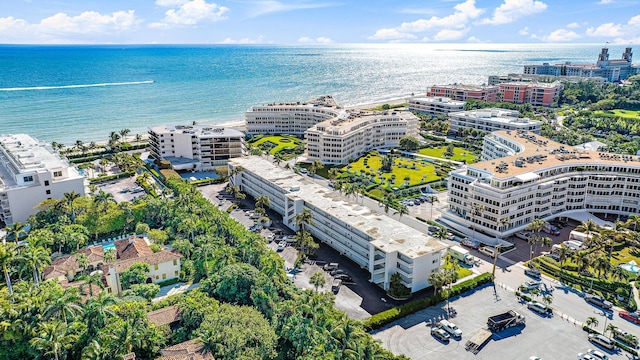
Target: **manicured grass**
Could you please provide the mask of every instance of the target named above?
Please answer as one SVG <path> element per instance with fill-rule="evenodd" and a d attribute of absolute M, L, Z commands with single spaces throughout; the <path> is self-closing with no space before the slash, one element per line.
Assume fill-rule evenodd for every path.
<path fill-rule="evenodd" d="M 640 264 L 640 253 L 631 251 L 631 248 L 628 247 L 612 254 L 611 264 L 617 266 L 618 264 L 627 263 L 632 260 L 639 264 Z"/>
<path fill-rule="evenodd" d="M 435 174 L 435 169 L 434 165 L 425 161 L 415 160 L 400 158 L 395 159 L 391 172 L 385 173 L 378 172 L 382 165 L 382 158 L 378 155 L 367 155 L 350 164 L 350 170 L 348 165 L 341 170 L 360 176 L 368 176 L 371 181 L 380 184 L 384 181 L 384 184 L 392 188 L 397 187 L 399 188 L 406 185 L 405 177 L 409 176 L 409 182 L 408 186 L 413 186 L 442 179 Z M 393 175 L 395 175 L 393 182 L 389 182 Z M 383 179 L 379 178 L 381 174 Z"/>
<path fill-rule="evenodd" d="M 613 109 L 615 110 L 599 111 L 595 111 L 595 114 L 606 114 L 618 116 L 622 118 L 624 118 L 636 120 L 640 120 L 640 111 L 625 110 L 619 109 Z"/>
<path fill-rule="evenodd" d="M 448 160 L 461 161 L 466 161 L 466 163 L 474 163 L 475 157 L 469 150 L 462 148 L 458 147 L 454 147 L 454 155 Z M 424 148 L 419 150 L 418 153 L 423 155 L 435 157 L 444 159 L 448 159 L 443 155 L 446 149 L 446 146 L 435 148 Z"/>
<path fill-rule="evenodd" d="M 269 142 L 275 145 L 274 147 L 270 149 L 269 154 L 273 155 L 285 149 L 290 148 L 294 148 L 304 143 L 300 139 L 294 136 L 277 136 L 266 136 L 258 137 L 253 140 L 249 141 L 250 144 L 257 147 L 267 142 Z"/>

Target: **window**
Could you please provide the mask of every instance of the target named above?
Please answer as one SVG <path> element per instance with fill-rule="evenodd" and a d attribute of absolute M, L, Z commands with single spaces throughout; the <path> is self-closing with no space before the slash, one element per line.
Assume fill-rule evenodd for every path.
<path fill-rule="evenodd" d="M 49 180 L 45 180 L 44 183 L 45 186 L 49 186 L 50 184 L 49 185 Z"/>
<path fill-rule="evenodd" d="M 167 278 L 167 275 L 166 274 L 162 274 L 162 278 L 163 280 Z"/>
<path fill-rule="evenodd" d="M 23 179 L 24 182 L 32 182 L 33 180 L 33 176 L 24 176 Z"/>
<path fill-rule="evenodd" d="M 46 190 L 46 194 L 49 195 L 51 194 L 51 190 Z"/>
<path fill-rule="evenodd" d="M 174 270 L 174 274 L 177 278 L 179 276 L 179 272 L 176 270 L 175 272 Z"/>
<path fill-rule="evenodd" d="M 154 264 L 154 270 L 158 270 L 158 264 Z"/>
<path fill-rule="evenodd" d="M 176 266 L 177 266 L 177 260 L 173 260 L 173 265 Z"/>
<path fill-rule="evenodd" d="M 53 176 L 56 177 L 61 177 L 62 175 L 62 171 L 54 171 Z"/>

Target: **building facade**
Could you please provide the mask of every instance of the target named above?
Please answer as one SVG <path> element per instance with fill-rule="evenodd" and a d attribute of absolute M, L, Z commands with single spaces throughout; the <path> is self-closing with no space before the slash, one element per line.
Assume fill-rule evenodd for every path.
<path fill-rule="evenodd" d="M 407 103 L 409 111 L 423 114 L 427 114 L 435 117 L 440 114 L 445 115 L 452 112 L 464 111 L 464 101 L 456 101 L 446 97 L 416 97 L 414 98 L 410 98 Z"/>
<path fill-rule="evenodd" d="M 251 107 L 245 114 L 246 128 L 246 132 L 251 135 L 270 134 L 291 134 L 300 136 L 304 135 L 305 131 L 314 125 L 331 118 L 337 117 L 342 108 L 334 98 L 327 95 L 307 102 L 285 103 L 273 103 L 265 105 Z"/>
<path fill-rule="evenodd" d="M 511 82 L 499 84 L 500 94 L 499 96 L 501 101 L 519 104 L 530 104 L 533 106 L 539 106 L 548 107 L 555 103 L 556 105 L 565 86 L 558 82 L 550 83 L 533 83 Z"/>
<path fill-rule="evenodd" d="M 496 102 L 498 90 L 499 90 L 497 86 L 484 86 L 462 85 L 441 85 L 437 86 L 435 85 L 430 87 L 427 93 L 427 97 L 446 97 L 456 101 L 464 101 L 471 99 L 479 100 L 489 102 Z"/>
<path fill-rule="evenodd" d="M 512 131 L 498 131 L 486 137 L 482 156 L 484 161 L 451 172 L 449 180 L 449 207 L 441 219 L 446 224 L 471 235 L 473 229 L 489 242 L 504 238 L 524 229 L 533 220 L 538 218 L 548 220 L 559 217 L 588 213 L 623 214 L 640 213 L 640 157 L 636 156 L 612 154 L 575 148 L 557 143 L 530 132 Z"/>
<path fill-rule="evenodd" d="M 179 170 L 210 171 L 219 166 L 226 166 L 228 160 L 245 155 L 246 151 L 243 132 L 232 128 L 217 127 L 205 125 L 166 125 L 149 128 L 149 143 L 151 151 L 151 157 L 155 160 L 167 160 L 171 162 L 174 169 Z"/>
<path fill-rule="evenodd" d="M 501 130 L 519 130 L 530 131 L 535 133 L 539 133 L 541 128 L 542 122 L 525 118 L 518 118 L 519 114 L 517 110 L 512 110 L 496 108 L 489 108 L 487 109 L 482 109 L 465 111 L 449 114 L 450 128 L 450 132 L 457 132 L 464 128 L 474 129 L 485 132 L 491 132 Z"/>
<path fill-rule="evenodd" d="M 488 85 L 498 85 L 502 83 L 512 82 L 527 83 L 534 83 L 538 82 L 545 83 L 551 83 L 559 81 L 565 82 L 576 83 L 582 81 L 592 81 L 599 85 L 604 84 L 607 80 L 601 77 L 596 76 L 587 78 L 574 76 L 558 76 L 552 75 L 530 74 L 512 74 L 505 75 L 490 75 L 488 78 Z"/>
<path fill-rule="evenodd" d="M 250 196 L 268 195 L 272 209 L 283 216 L 283 223 L 294 230 L 298 230 L 295 218 L 306 209 L 310 211 L 313 217 L 312 223 L 304 226 L 314 237 L 330 246 L 362 267 L 368 270 L 371 275 L 370 281 L 388 290 L 391 274 L 400 273 L 403 284 L 414 292 L 430 286 L 428 278 L 431 273 L 438 271 L 448 246 L 432 237 L 384 215 L 348 200 L 338 193 L 311 182 L 308 178 L 294 173 L 259 157 L 247 157 L 232 160 L 229 164 L 230 169 L 241 166 L 242 170 L 229 180 Z"/>
<path fill-rule="evenodd" d="M 562 76 L 570 76 L 586 78 L 596 77 L 600 77 L 612 82 L 624 80 L 630 76 L 638 73 L 638 67 L 632 65 L 632 47 L 627 47 L 622 55 L 621 59 L 609 60 L 608 48 L 604 47 L 598 57 L 596 64 L 573 64 L 569 62 L 561 64 L 550 65 L 548 62 L 541 65 L 524 65 L 524 75 L 532 74 Z"/>
<path fill-rule="evenodd" d="M 313 126 L 305 132 L 307 156 L 308 160 L 319 160 L 326 164 L 345 164 L 350 159 L 356 159 L 373 149 L 395 147 L 404 136 L 418 136 L 419 120 L 414 114 L 404 111 L 400 112 L 392 111 L 383 112 L 379 111 L 369 112 L 354 110 L 343 110 L 337 117 L 324 121 Z"/>
<path fill-rule="evenodd" d="M 77 168 L 56 153 L 49 144 L 40 141 L 25 134 L 16 134 L 12 135 L 0 135 L 0 220 L 9 226 L 15 222 L 24 222 L 32 214 L 36 212 L 35 207 L 44 200 L 63 198 L 65 193 L 75 192 L 81 195 L 85 195 L 85 177 L 80 174 Z"/>

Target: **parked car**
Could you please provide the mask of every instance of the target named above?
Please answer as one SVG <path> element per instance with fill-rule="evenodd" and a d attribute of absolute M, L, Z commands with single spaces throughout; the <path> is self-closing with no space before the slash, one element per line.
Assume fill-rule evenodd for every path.
<path fill-rule="evenodd" d="M 578 353 L 577 358 L 580 360 L 594 360 L 596 359 L 592 356 L 588 354 L 584 353 Z"/>
<path fill-rule="evenodd" d="M 528 290 L 538 289 L 540 287 L 541 283 L 540 281 L 527 281 L 521 285 L 521 288 Z"/>
<path fill-rule="evenodd" d="M 444 342 L 448 342 L 450 340 L 450 336 L 446 331 L 439 327 L 433 327 L 431 330 L 431 335 L 440 340 Z"/>
<path fill-rule="evenodd" d="M 338 263 L 328 263 L 323 266 L 323 270 L 328 271 L 332 271 L 337 269 L 339 265 Z"/>
<path fill-rule="evenodd" d="M 277 251 L 279 252 L 283 251 L 286 247 L 287 246 L 286 242 L 282 241 L 280 241 L 277 245 Z"/>
<path fill-rule="evenodd" d="M 539 270 L 530 268 L 525 268 L 524 271 L 525 275 L 527 275 L 534 278 L 539 279 L 541 278 L 541 274 Z"/>
<path fill-rule="evenodd" d="M 334 279 L 333 283 L 332 284 L 332 292 L 334 293 L 338 293 L 340 288 L 342 284 L 342 280 L 338 279 Z"/>
<path fill-rule="evenodd" d="M 443 319 L 444 320 L 440 320 L 439 324 L 441 328 L 448 332 L 451 335 L 456 338 L 461 338 L 462 336 L 462 331 L 453 323 Z"/>
<path fill-rule="evenodd" d="M 600 334 L 589 334 L 588 337 L 589 341 L 597 345 L 599 345 L 606 349 L 613 350 L 615 347 L 615 342 L 611 339 L 607 337 Z"/>
<path fill-rule="evenodd" d="M 337 274 L 336 276 L 335 274 L 335 279 L 339 279 L 343 281 L 343 283 L 349 283 L 353 282 L 353 280 L 351 276 L 347 274 Z"/>
<path fill-rule="evenodd" d="M 334 276 L 342 274 L 347 274 L 347 271 L 345 270 L 339 269 L 335 269 L 331 271 L 330 270 L 330 275 Z"/>
<path fill-rule="evenodd" d="M 596 295 L 586 295 L 585 298 L 586 301 L 607 310 L 612 308 L 612 303 L 604 299 L 600 296 Z"/>
<path fill-rule="evenodd" d="M 527 303 L 527 307 L 531 310 L 545 315 L 550 313 L 550 309 L 546 305 L 536 301 L 531 301 Z"/>
<path fill-rule="evenodd" d="M 587 354 L 591 356 L 593 359 L 598 360 L 609 360 L 609 357 L 607 356 L 603 353 L 597 350 L 591 349 L 590 348 L 587 352 Z"/>
<path fill-rule="evenodd" d="M 634 312 L 620 311 L 619 314 L 622 318 L 632 322 L 640 325 L 640 316 L 638 312 Z"/>

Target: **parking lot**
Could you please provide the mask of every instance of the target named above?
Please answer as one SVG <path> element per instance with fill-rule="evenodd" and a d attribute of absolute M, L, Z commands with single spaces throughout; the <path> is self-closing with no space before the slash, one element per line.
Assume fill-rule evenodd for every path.
<path fill-rule="evenodd" d="M 498 286 L 486 285 L 478 290 L 453 298 L 450 305 L 458 313 L 451 319 L 463 332 L 461 340 L 450 339 L 449 343 L 440 342 L 430 334 L 431 326 L 446 315 L 446 304 L 442 303 L 399 320 L 373 333 L 374 338 L 380 340 L 383 346 L 396 354 L 403 354 L 412 359 L 527 359 L 533 355 L 546 359 L 575 359 L 579 352 L 585 352 L 589 349 L 598 349 L 612 359 L 627 359 L 632 358 L 625 352 L 612 353 L 599 348 L 587 340 L 587 333 L 578 325 L 557 315 L 547 318 L 526 308 L 526 304 L 519 302 L 511 290 Z M 525 326 L 515 327 L 493 335 L 491 339 L 477 355 L 465 350 L 465 344 L 479 329 L 487 327 L 487 317 L 505 312 L 513 309 L 526 317 Z"/>
<path fill-rule="evenodd" d="M 113 195 L 116 202 L 125 202 L 134 200 L 134 199 L 145 195 L 144 189 L 136 184 L 135 177 L 125 178 L 101 183 L 97 185 L 99 190 L 102 190 Z"/>

